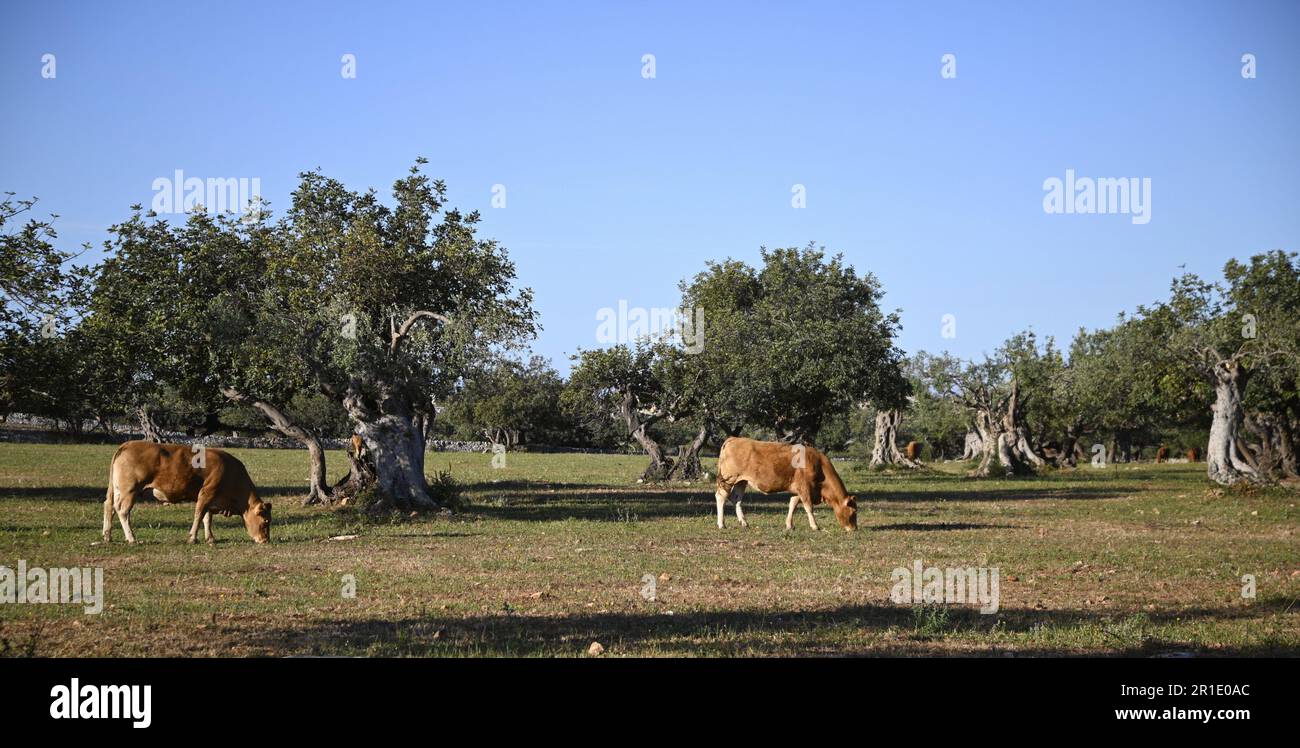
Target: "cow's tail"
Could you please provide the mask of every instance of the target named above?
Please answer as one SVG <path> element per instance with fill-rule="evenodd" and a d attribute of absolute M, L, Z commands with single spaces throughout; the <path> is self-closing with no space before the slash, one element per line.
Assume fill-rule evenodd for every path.
<path fill-rule="evenodd" d="M 110 462 L 108 480 L 108 485 L 106 495 L 106 505 L 111 506 L 114 496 L 114 467 L 117 459 L 126 446 L 126 443 L 122 443 L 115 452 Z"/>
<path fill-rule="evenodd" d="M 719 449 L 716 467 L 717 481 L 719 487 L 726 486 L 727 490 L 730 490 L 730 485 L 724 475 L 724 469 L 727 465 L 726 458 L 729 446 L 737 439 L 734 435 L 724 440 Z"/>

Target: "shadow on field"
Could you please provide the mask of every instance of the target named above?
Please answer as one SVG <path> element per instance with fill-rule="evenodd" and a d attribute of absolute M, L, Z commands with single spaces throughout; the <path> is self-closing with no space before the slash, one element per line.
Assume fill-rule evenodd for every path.
<path fill-rule="evenodd" d="M 81 501 L 89 503 L 103 503 L 107 489 L 107 479 L 103 485 L 94 487 L 81 486 L 7 487 L 0 489 L 0 501 L 7 499 L 32 499 L 58 501 Z M 262 500 L 299 502 L 307 493 L 303 486 L 259 486 L 256 491 Z M 158 503 L 151 496 L 147 496 L 141 501 L 136 502 L 138 507 L 141 503 Z"/>
<path fill-rule="evenodd" d="M 588 491 L 599 492 L 620 490 L 624 487 L 609 484 L 556 482 L 542 480 L 536 481 L 514 479 L 512 480 L 499 480 L 477 481 L 465 485 L 466 490 L 473 492 L 535 492 L 540 490 L 555 491 Z M 635 486 L 631 489 L 640 489 L 644 486 Z"/>
<path fill-rule="evenodd" d="M 969 523 L 959 522 L 949 522 L 945 523 L 900 523 L 885 525 L 861 526 L 865 529 L 872 531 L 951 531 L 985 529 L 1021 529 L 1019 525 Z"/>
<path fill-rule="evenodd" d="M 1232 646 L 1212 649 L 1149 637 L 1126 622 L 1124 614 L 1063 610 L 1004 609 L 988 617 L 971 608 L 947 608 L 949 617 L 939 628 L 918 626 L 918 616 L 912 607 L 880 603 L 813 611 L 736 610 L 669 615 L 654 611 L 555 615 L 523 615 L 508 613 L 462 617 L 428 616 L 389 620 L 326 620 L 303 626 L 245 632 L 254 638 L 246 643 L 270 654 L 421 656 L 460 654 L 532 655 L 581 654 L 596 640 L 611 654 L 718 655 L 880 656 L 912 654 L 1052 656 L 1079 654 L 1072 649 L 1034 643 L 1038 629 L 1095 627 L 1107 637 L 1107 656 L 1300 656 L 1300 648 L 1284 645 Z M 1149 615 L 1151 622 L 1226 619 L 1284 612 L 1286 601 L 1278 600 L 1240 609 L 1191 609 Z M 963 647 L 962 639 L 944 640 L 965 633 L 988 634 L 996 625 L 1003 633 L 1023 635 L 1003 647 L 975 641 Z M 861 631 L 890 632 L 891 638 L 870 648 L 846 648 L 835 640 Z"/>
<path fill-rule="evenodd" d="M 104 485 L 99 487 L 75 486 L 34 487 L 6 487 L 0 490 L 0 501 L 8 499 L 30 499 L 60 501 L 79 501 L 89 503 L 102 503 L 105 498 L 107 486 L 107 480 Z"/>
<path fill-rule="evenodd" d="M 487 517 L 512 520 L 559 521 L 569 519 L 599 521 L 630 521 L 676 517 L 696 517 L 714 512 L 713 484 L 664 488 L 626 487 L 504 481 L 500 483 L 478 483 L 465 487 L 473 512 Z M 1104 487 L 1080 485 L 1046 488 L 1040 484 L 975 490 L 936 488 L 897 490 L 871 487 L 857 491 L 859 503 L 868 506 L 874 502 L 931 503 L 965 501 L 1090 500 L 1123 498 L 1133 493 Z M 788 493 L 761 494 L 751 491 L 745 494 L 744 506 L 785 512 L 790 497 Z M 980 529 L 985 526 L 895 526 L 890 529 Z M 728 504 L 728 516 L 735 510 Z"/>
<path fill-rule="evenodd" d="M 1098 500 L 1122 498 L 1132 495 L 1134 490 L 1124 491 L 1114 488 L 1079 485 L 1057 488 L 1047 488 L 1040 484 L 990 489 L 967 490 L 957 483 L 951 488 L 892 490 L 880 490 L 873 486 L 857 491 L 858 501 L 934 502 L 985 501 L 1068 500 Z"/>
<path fill-rule="evenodd" d="M 513 489 L 505 489 L 503 484 L 476 484 L 466 489 L 470 502 L 469 512 L 486 517 L 509 520 L 560 521 L 571 519 L 594 521 L 634 521 L 678 517 L 697 517 L 714 507 L 712 488 L 695 490 L 689 487 L 656 490 L 639 487 L 623 488 L 585 485 L 512 483 Z M 766 503 L 774 497 L 758 495 L 745 499 L 745 507 Z"/>

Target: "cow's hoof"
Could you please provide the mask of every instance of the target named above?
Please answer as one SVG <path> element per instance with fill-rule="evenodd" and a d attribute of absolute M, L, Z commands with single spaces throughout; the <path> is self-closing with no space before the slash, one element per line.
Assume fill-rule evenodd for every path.
<path fill-rule="evenodd" d="M 191 536 L 187 538 L 187 544 L 195 544 L 197 543 L 197 539 L 195 537 Z"/>
<path fill-rule="evenodd" d="M 215 538 L 209 538 L 205 540 L 206 544 L 212 546 L 216 545 L 216 543 Z"/>

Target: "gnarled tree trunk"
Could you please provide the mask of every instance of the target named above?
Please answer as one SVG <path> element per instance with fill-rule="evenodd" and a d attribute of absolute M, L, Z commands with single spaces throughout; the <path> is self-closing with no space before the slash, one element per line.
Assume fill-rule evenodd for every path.
<path fill-rule="evenodd" d="M 349 462 L 349 473 L 338 481 L 332 489 L 331 500 L 343 503 L 356 496 L 364 487 L 376 485 L 377 481 L 373 470 L 366 455 L 365 441 L 358 435 L 354 434 L 348 442 L 345 453 Z"/>
<path fill-rule="evenodd" d="M 156 423 L 153 419 L 146 406 L 141 405 L 136 407 L 136 413 L 143 437 L 145 440 L 156 443 L 162 443 L 162 439 L 160 431 Z"/>
<path fill-rule="evenodd" d="M 650 463 L 641 476 L 641 480 L 647 482 L 656 482 L 668 479 L 673 469 L 673 461 L 664 455 L 662 448 L 648 432 L 649 423 L 642 421 L 636 409 L 634 397 L 629 393 L 624 395 L 620 404 L 620 412 L 632 438 L 636 440 L 650 458 Z"/>
<path fill-rule="evenodd" d="M 983 443 L 979 431 L 972 428 L 965 436 L 963 451 L 960 459 L 964 461 L 969 461 L 979 459 L 983 453 Z"/>
<path fill-rule="evenodd" d="M 979 454 L 979 464 L 967 474 L 971 477 L 986 477 L 991 474 L 993 462 L 998 453 L 1001 443 L 1001 420 L 994 417 L 989 411 L 980 410 L 975 413 L 974 426 L 978 436 Z"/>
<path fill-rule="evenodd" d="M 223 386 L 221 390 L 222 394 L 233 402 L 251 405 L 266 417 L 274 430 L 287 437 L 295 439 L 304 445 L 308 451 L 310 463 L 308 492 L 303 501 L 304 505 L 328 502 L 331 497 L 326 488 L 327 478 L 326 463 L 324 450 L 317 436 L 309 430 L 292 422 L 280 409 L 266 401 L 247 396 L 231 387 Z"/>
<path fill-rule="evenodd" d="M 1258 438 L 1258 444 L 1249 446 L 1242 454 L 1243 458 L 1254 467 L 1262 479 L 1273 481 L 1297 477 L 1297 459 L 1286 417 L 1262 412 L 1249 412 L 1244 414 L 1243 426 Z"/>
<path fill-rule="evenodd" d="M 1005 449 L 1006 457 L 1002 459 L 1003 465 L 1011 472 L 1020 473 L 1044 466 L 1046 462 L 1036 451 L 1029 436 L 1028 429 L 1024 423 L 1018 380 L 1013 379 L 1003 419 L 1000 452 Z"/>
<path fill-rule="evenodd" d="M 920 463 L 910 459 L 900 451 L 897 445 L 897 428 L 901 422 L 902 414 L 901 409 L 878 410 L 875 421 L 874 444 L 870 464 L 872 468 L 887 465 L 900 465 L 910 468 L 920 468 Z"/>
<path fill-rule="evenodd" d="M 1207 476 L 1220 485 L 1231 485 L 1241 482 L 1261 482 L 1261 476 L 1241 455 L 1242 446 L 1239 442 L 1240 429 L 1244 418 L 1242 397 L 1248 374 L 1236 359 L 1218 362 L 1211 368 L 1215 394 L 1209 440 L 1206 451 Z"/>
<path fill-rule="evenodd" d="M 685 445 L 671 469 L 669 477 L 674 480 L 693 481 L 699 479 L 704 473 L 700 462 L 699 453 L 709 435 L 709 425 L 706 421 L 700 427 L 695 437 L 690 444 Z"/>
<path fill-rule="evenodd" d="M 1007 473 L 1018 474 L 1030 472 L 1036 467 L 1044 465 L 1045 461 L 1035 450 L 1023 421 L 1018 381 L 1013 379 L 1009 393 L 1005 397 L 989 406 L 979 407 L 975 412 L 975 425 L 982 449 L 978 466 L 967 474 L 973 477 L 986 477 L 992 474 L 992 468 L 995 458 Z"/>
<path fill-rule="evenodd" d="M 391 502 L 394 508 L 404 511 L 425 511 L 438 509 L 439 505 L 431 496 L 424 473 L 425 441 L 419 417 L 404 394 L 389 391 L 384 383 L 376 383 L 380 394 L 375 402 L 362 395 L 360 385 L 355 382 L 343 399 L 343 405 L 353 423 L 355 432 L 365 444 L 362 458 L 368 465 L 352 494 L 371 485 L 379 492 L 381 500 Z M 373 484 L 368 478 L 365 473 L 373 474 Z"/>
<path fill-rule="evenodd" d="M 1071 425 L 1066 428 L 1066 432 L 1056 458 L 1057 464 L 1063 467 L 1076 467 L 1080 449 L 1079 445 L 1080 435 L 1080 429 L 1078 425 Z"/>
<path fill-rule="evenodd" d="M 521 433 L 518 429 L 495 427 L 482 429 L 481 431 L 488 442 L 492 445 L 501 445 L 508 451 L 516 448 L 520 442 Z"/>

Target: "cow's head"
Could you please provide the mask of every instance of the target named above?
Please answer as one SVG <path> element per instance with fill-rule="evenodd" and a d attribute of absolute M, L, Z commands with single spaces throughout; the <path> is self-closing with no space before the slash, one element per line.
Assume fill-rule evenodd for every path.
<path fill-rule="evenodd" d="M 272 503 L 253 498 L 243 516 L 246 529 L 253 541 L 260 544 L 269 542 L 272 514 Z"/>
<path fill-rule="evenodd" d="M 834 506 L 834 511 L 836 518 L 840 525 L 847 531 L 855 531 L 857 528 L 857 511 L 856 496 L 849 495 L 842 504 Z"/>

